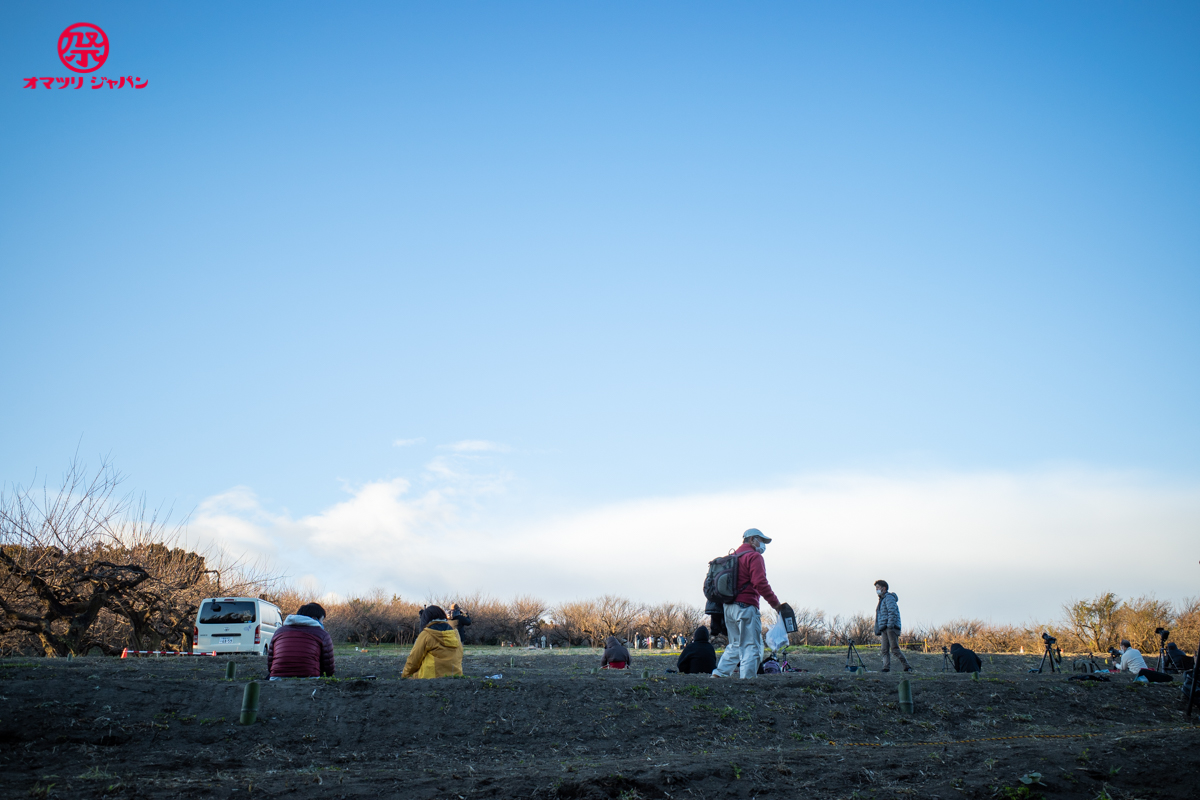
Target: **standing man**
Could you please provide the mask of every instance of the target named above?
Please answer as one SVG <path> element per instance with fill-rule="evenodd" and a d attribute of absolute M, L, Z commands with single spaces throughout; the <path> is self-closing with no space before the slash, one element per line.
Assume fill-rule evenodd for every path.
<path fill-rule="evenodd" d="M 780 603 L 767 581 L 763 553 L 767 544 L 773 540 L 754 527 L 744 532 L 742 545 L 735 552 L 738 557 L 738 580 L 740 587 L 733 603 L 724 604 L 724 619 L 728 634 L 728 643 L 713 675 L 721 677 L 730 677 L 737 666 L 742 679 L 753 678 L 757 673 L 763 654 L 763 637 L 758 598 L 764 598 L 773 609 L 779 609 Z"/>
<path fill-rule="evenodd" d="M 898 607 L 898 598 L 896 594 L 889 591 L 888 582 L 879 579 L 874 583 L 878 599 L 876 612 L 875 633 L 882 637 L 882 672 L 890 672 L 890 657 L 894 654 L 903 665 L 905 673 L 913 671 L 899 646 L 899 638 L 901 627 L 901 619 Z"/>

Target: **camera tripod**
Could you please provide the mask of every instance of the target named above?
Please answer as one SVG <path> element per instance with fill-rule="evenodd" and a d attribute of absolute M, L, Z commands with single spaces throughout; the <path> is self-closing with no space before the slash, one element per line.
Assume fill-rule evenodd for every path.
<path fill-rule="evenodd" d="M 941 671 L 945 672 L 952 666 L 950 657 L 948 649 L 944 646 L 942 648 L 943 659 Z"/>
<path fill-rule="evenodd" d="M 1176 671 L 1173 663 L 1167 655 L 1166 646 L 1166 638 L 1169 633 L 1167 630 L 1166 635 L 1160 634 L 1160 641 L 1157 665 L 1157 671 L 1166 673 Z"/>
<path fill-rule="evenodd" d="M 1200 646 L 1198 646 L 1192 668 L 1190 686 L 1191 690 L 1188 694 L 1188 701 L 1186 715 L 1185 719 L 1189 719 L 1197 693 L 1198 680 L 1200 680 Z M 1184 687 L 1188 686 L 1186 679 Z"/>
<path fill-rule="evenodd" d="M 1031 670 L 1031 672 L 1042 673 L 1048 658 L 1051 671 L 1050 673 L 1061 672 L 1061 668 L 1056 670 L 1056 661 L 1055 646 L 1056 640 L 1045 640 L 1045 649 L 1039 667 L 1035 670 Z M 1058 664 L 1061 665 L 1061 651 L 1057 657 Z"/>
<path fill-rule="evenodd" d="M 848 647 L 846 659 L 846 670 L 853 673 L 857 668 L 852 664 L 852 659 L 857 659 L 858 665 L 862 667 L 865 673 L 866 669 L 865 664 L 862 660 L 860 655 L 852 639 L 848 637 L 844 637 Z"/>
<path fill-rule="evenodd" d="M 1190 717 L 1197 692 L 1198 680 L 1200 680 L 1200 645 L 1198 645 L 1193 663 L 1193 667 L 1191 671 L 1190 691 L 1187 691 L 1188 699 L 1186 714 L 1186 719 L 1190 719 Z M 1188 684 L 1185 678 L 1185 692 Z"/>

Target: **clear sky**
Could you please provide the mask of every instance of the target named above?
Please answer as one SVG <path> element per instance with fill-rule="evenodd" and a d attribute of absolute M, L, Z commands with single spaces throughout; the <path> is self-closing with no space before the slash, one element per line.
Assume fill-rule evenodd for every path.
<path fill-rule="evenodd" d="M 261 556 L 330 592 L 533 591 L 553 600 L 611 591 L 696 602 L 704 565 L 749 526 L 775 524 L 767 571 L 790 602 L 844 613 L 872 605 L 871 581 L 886 576 L 921 620 L 969 613 L 1004 620 L 1052 616 L 1067 598 L 1104 590 L 1178 598 L 1196 591 L 1200 553 L 1200 7 L 1193 3 L 354 3 L 157 4 L 9 2 L 0 7 L 0 337 L 0 483 L 57 477 L 74 452 L 93 465 L 106 453 L 152 501 L 192 515 L 189 536 Z M 76 21 L 100 25 L 112 42 L 101 76 L 140 75 L 146 89 L 23 89 L 25 77 L 73 75 L 57 59 L 58 33 Z M 1020 569 L 1054 552 L 1053 578 Z"/>

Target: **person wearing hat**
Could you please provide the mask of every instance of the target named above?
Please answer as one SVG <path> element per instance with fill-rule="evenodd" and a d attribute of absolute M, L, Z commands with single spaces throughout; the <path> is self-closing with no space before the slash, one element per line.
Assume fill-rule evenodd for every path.
<path fill-rule="evenodd" d="M 733 603 L 724 604 L 724 621 L 727 629 L 728 643 L 713 675 L 721 677 L 730 677 L 736 667 L 742 679 L 753 678 L 757 673 L 763 654 L 763 634 L 758 598 L 764 598 L 773 609 L 779 609 L 780 603 L 767 581 L 763 551 L 772 540 L 755 527 L 744 531 L 743 543 L 735 552 L 738 556 L 738 580 L 741 585 Z"/>

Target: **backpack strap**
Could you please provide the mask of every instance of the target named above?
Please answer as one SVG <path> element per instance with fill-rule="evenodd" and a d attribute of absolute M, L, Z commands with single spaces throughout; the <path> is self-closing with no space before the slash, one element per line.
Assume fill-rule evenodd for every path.
<path fill-rule="evenodd" d="M 743 576 L 742 571 L 741 558 L 757 552 L 753 549 L 744 553 L 738 554 L 739 584 L 737 594 L 741 594 L 743 590 L 751 586 L 749 579 L 742 581 Z M 745 571 L 748 575 L 748 570 Z"/>

